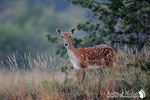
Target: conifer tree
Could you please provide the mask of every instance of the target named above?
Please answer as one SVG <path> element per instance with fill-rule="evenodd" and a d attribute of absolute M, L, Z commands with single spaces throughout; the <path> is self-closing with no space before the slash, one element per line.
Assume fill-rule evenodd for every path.
<path fill-rule="evenodd" d="M 150 41 L 150 1 L 148 0 L 66 0 L 68 1 L 75 5 L 81 6 L 82 7 L 88 9 L 88 19 L 86 22 L 78 23 L 77 28 L 78 30 L 82 30 L 89 34 L 82 38 L 81 39 L 73 38 L 73 42 L 76 47 L 85 47 L 98 45 L 102 43 L 106 43 L 111 45 L 113 46 L 117 46 L 121 44 L 121 46 L 128 45 L 129 47 L 134 46 L 138 46 L 136 47 L 141 48 L 146 44 L 150 44 L 149 39 Z M 59 49 L 63 47 L 62 45 L 58 44 L 59 45 L 56 51 L 57 54 L 62 54 L 65 52 L 64 49 Z M 55 42 L 56 38 L 57 37 L 52 37 L 48 35 L 48 37 L 51 42 Z"/>

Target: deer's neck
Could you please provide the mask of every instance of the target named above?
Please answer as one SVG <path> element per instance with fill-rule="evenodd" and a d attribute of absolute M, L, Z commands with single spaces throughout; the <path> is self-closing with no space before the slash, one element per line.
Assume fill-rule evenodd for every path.
<path fill-rule="evenodd" d="M 78 57 L 78 53 L 76 48 L 72 45 L 71 40 L 69 43 L 69 47 L 67 49 L 68 54 L 71 60 L 77 60 Z"/>
<path fill-rule="evenodd" d="M 73 65 L 74 69 L 80 69 L 79 64 L 78 55 L 79 57 L 79 55 L 76 48 L 73 46 L 71 42 L 70 41 L 69 46 L 67 49 L 68 54 L 71 61 Z"/>
<path fill-rule="evenodd" d="M 77 49 L 73 46 L 72 42 L 69 42 L 69 48 L 68 46 L 67 51 L 70 51 L 74 53 L 75 55 L 77 52 L 76 53 Z"/>

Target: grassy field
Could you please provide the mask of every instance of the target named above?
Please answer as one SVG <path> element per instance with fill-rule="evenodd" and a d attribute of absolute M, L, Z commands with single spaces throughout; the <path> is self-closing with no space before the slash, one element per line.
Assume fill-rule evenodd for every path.
<path fill-rule="evenodd" d="M 115 100 L 111 97 L 108 97 L 108 93 L 112 93 L 116 92 L 120 94 L 128 92 L 129 94 L 136 93 L 142 89 L 146 92 L 146 96 L 144 100 L 150 100 L 150 78 L 149 80 L 150 74 L 148 68 L 150 69 L 150 50 L 145 48 L 138 54 L 137 49 L 133 49 L 128 51 L 124 51 L 118 48 L 116 51 L 116 60 L 113 74 L 110 69 L 104 68 L 96 70 L 87 70 L 86 77 L 83 84 L 79 85 L 77 83 L 77 78 L 75 72 L 72 68 L 72 66 L 68 60 L 51 58 L 51 56 L 40 55 L 36 58 L 30 57 L 32 56 L 26 54 L 22 57 L 17 58 L 16 56 L 9 58 L 9 56 L 7 60 L 1 61 L 0 68 L 0 100 L 108 100 Z M 128 98 L 122 98 L 116 97 L 115 99 L 122 100 L 136 100 L 141 99 L 137 97 L 135 98 L 132 97 Z M 17 63 L 17 60 L 21 60 L 23 63 Z M 9 66 L 9 69 L 4 67 Z"/>

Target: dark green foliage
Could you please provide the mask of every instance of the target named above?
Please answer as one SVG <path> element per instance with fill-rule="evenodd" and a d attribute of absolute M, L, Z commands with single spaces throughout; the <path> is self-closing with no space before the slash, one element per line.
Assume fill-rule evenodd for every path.
<path fill-rule="evenodd" d="M 135 67 L 140 67 L 142 71 L 150 72 L 150 60 L 148 59 L 144 59 L 143 57 L 139 57 L 134 61 L 132 61 L 126 64 L 128 68 L 129 67 L 133 66 L 132 67 L 134 66 Z"/>
<path fill-rule="evenodd" d="M 119 45 L 123 46 L 127 44 L 129 47 L 134 46 L 132 45 L 139 47 L 137 48 L 141 48 L 145 45 L 145 41 L 150 40 L 148 37 L 150 34 L 150 4 L 149 0 L 103 0 L 99 1 L 95 0 L 66 0 L 69 1 L 74 5 L 78 5 L 84 8 L 88 9 L 89 13 L 87 14 L 88 20 L 85 22 L 80 23 L 77 25 L 77 29 L 85 31 L 88 34 L 79 41 L 78 43 L 78 39 L 74 40 L 73 42 L 75 46 L 80 47 L 86 47 L 91 46 L 98 45 L 102 43 L 105 43 L 113 45 L 114 47 Z M 59 51 L 57 47 L 58 54 L 60 54 L 63 52 L 59 52 L 63 49 L 60 50 Z"/>

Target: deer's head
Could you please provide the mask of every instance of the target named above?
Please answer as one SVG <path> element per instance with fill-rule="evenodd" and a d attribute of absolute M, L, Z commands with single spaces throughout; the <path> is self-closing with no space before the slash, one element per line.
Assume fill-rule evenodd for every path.
<path fill-rule="evenodd" d="M 66 47 L 70 47 L 69 46 L 71 42 L 71 38 L 70 40 L 72 34 L 75 32 L 75 29 L 73 29 L 69 32 L 63 32 L 59 29 L 56 29 L 56 31 L 60 36 L 62 38 L 63 42 Z"/>

